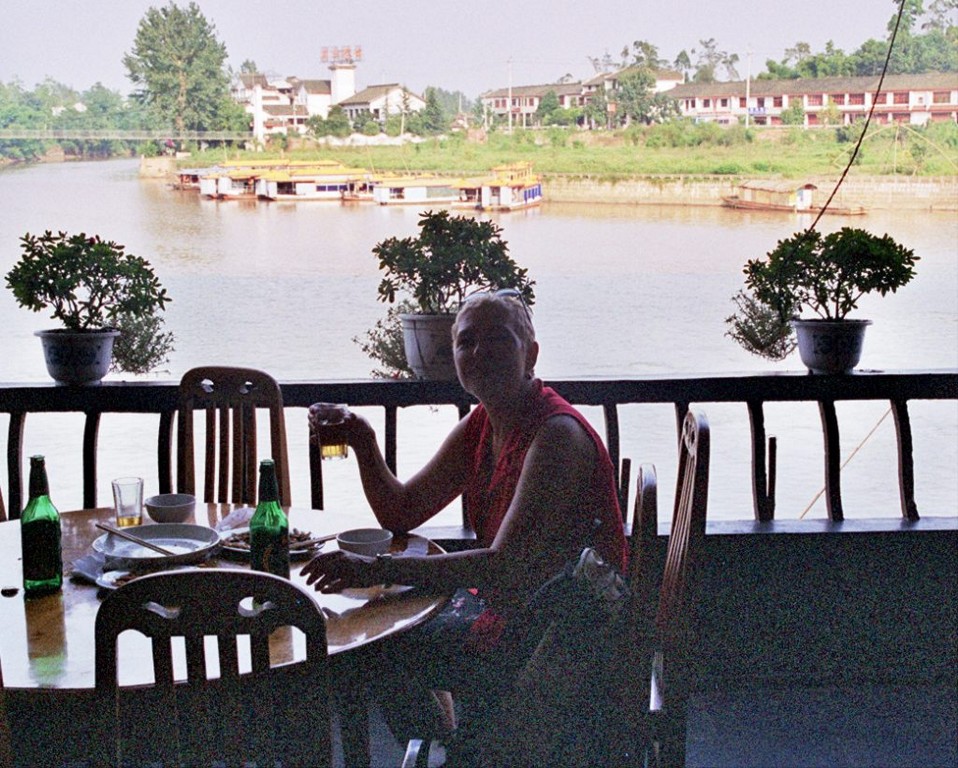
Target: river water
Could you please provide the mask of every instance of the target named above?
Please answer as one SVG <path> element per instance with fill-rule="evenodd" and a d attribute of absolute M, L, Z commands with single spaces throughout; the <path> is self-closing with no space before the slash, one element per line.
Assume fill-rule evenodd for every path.
<path fill-rule="evenodd" d="M 54 164 L 0 171 L 0 269 L 5 274 L 19 256 L 19 236 L 48 229 L 97 233 L 150 260 L 173 299 L 166 314 L 178 342 L 167 369 L 151 376 L 171 380 L 199 364 L 243 365 L 265 369 L 281 380 L 365 378 L 373 367 L 355 342 L 387 309 L 375 297 L 380 275 L 371 248 L 384 237 L 416 234 L 417 209 L 363 205 L 214 202 L 137 177 L 138 161 Z M 540 209 L 495 216 L 513 256 L 536 280 L 535 318 L 541 353 L 537 371 L 541 377 L 596 377 L 801 369 L 796 355 L 777 365 L 749 355 L 723 335 L 731 297 L 740 286 L 742 265 L 811 222 L 802 215 L 747 213 L 720 208 L 545 204 Z M 958 368 L 958 218 L 955 214 L 876 211 L 863 218 L 827 217 L 819 226 L 825 232 L 846 225 L 887 232 L 921 256 L 916 279 L 895 296 L 863 298 L 857 316 L 872 318 L 860 367 L 890 369 Z M 842 480 L 848 517 L 898 514 L 893 423 L 881 403 L 841 406 L 843 455 L 854 453 Z M 768 429 L 779 438 L 778 517 L 822 517 L 822 446 L 816 406 L 769 406 Z M 958 507 L 958 406 L 954 402 L 913 404 L 919 512 L 952 515 Z M 713 441 L 711 516 L 731 518 L 751 517 L 747 416 L 743 406 L 706 405 Z M 81 417 L 58 415 L 29 417 L 24 450 L 47 454 L 53 495 L 62 510 L 80 505 Z M 104 417 L 100 440 L 100 503 L 108 503 L 108 478 L 137 473 L 147 478 L 147 492 L 155 490 L 154 417 Z M 674 478 L 674 418 L 670 406 L 635 406 L 621 410 L 623 455 L 658 466 L 663 515 L 667 516 Z M 35 331 L 53 324 L 16 306 L 9 291 L 0 291 L 0 321 L 7 334 L 0 366 L 0 381 L 47 381 Z M 454 410 L 422 408 L 401 414 L 399 475 L 410 474 L 429 456 L 455 419 Z M 288 427 L 292 457 L 294 503 L 308 502 L 304 413 L 290 412 Z M 329 466 L 329 503 L 351 504 L 359 486 L 354 461 Z M 449 509 L 442 520 L 454 521 L 459 511 Z"/>

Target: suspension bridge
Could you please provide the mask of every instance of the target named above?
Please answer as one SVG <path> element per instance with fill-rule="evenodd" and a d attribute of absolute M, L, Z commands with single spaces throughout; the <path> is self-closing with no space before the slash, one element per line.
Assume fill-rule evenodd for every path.
<path fill-rule="evenodd" d="M 68 140 L 91 141 L 109 140 L 132 141 L 169 141 L 249 141 L 253 139 L 253 132 L 223 131 L 181 131 L 104 129 L 100 130 L 56 129 L 34 129 L 11 127 L 0 129 L 0 140 L 41 140 L 45 141 Z"/>

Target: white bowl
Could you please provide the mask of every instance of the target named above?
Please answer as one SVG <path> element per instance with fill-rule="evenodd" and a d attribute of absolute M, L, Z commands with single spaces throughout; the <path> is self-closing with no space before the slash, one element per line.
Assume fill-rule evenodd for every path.
<path fill-rule="evenodd" d="M 146 499 L 144 503 L 149 517 L 157 523 L 183 523 L 193 515 L 196 501 L 195 496 L 189 494 L 171 493 L 152 496 Z"/>
<path fill-rule="evenodd" d="M 393 537 L 392 532 L 388 530 L 369 528 L 365 529 L 355 529 L 342 532 L 337 537 L 337 542 L 340 549 L 361 555 L 374 556 L 388 551 Z"/>

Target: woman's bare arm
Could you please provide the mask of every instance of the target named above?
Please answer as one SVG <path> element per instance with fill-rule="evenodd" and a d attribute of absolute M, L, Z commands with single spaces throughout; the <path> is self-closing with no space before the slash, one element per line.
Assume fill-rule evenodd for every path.
<path fill-rule="evenodd" d="M 365 495 L 379 523 L 384 527 L 397 532 L 404 532 L 421 525 L 462 491 L 466 475 L 466 459 L 464 442 L 465 420 L 460 421 L 443 442 L 434 457 L 408 481 L 400 481 L 388 467 L 379 447 L 374 430 L 364 418 L 351 413 L 343 426 L 346 437 L 356 456 Z"/>
<path fill-rule="evenodd" d="M 584 493 L 590 482 L 596 457 L 592 439 L 572 417 L 559 416 L 548 420 L 540 430 L 527 453 L 514 498 L 496 538 L 490 547 L 431 557 L 411 557 L 373 563 L 340 552 L 320 555 L 303 568 L 309 583 L 324 591 L 337 591 L 349 586 L 366 586 L 386 582 L 418 585 L 442 591 L 468 586 L 497 590 L 507 602 L 518 605 L 536 588 L 557 570 L 586 543 L 592 521 Z M 441 448 L 436 460 L 444 453 Z"/>

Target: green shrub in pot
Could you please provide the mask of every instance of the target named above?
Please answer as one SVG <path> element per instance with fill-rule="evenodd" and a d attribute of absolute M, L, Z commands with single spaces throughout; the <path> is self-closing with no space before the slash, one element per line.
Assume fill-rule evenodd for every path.
<path fill-rule="evenodd" d="M 48 368 L 53 378 L 64 383 L 79 384 L 99 380 L 111 365 L 114 370 L 141 373 L 151 370 L 166 360 L 173 347 L 173 334 L 162 331 L 162 318 L 159 314 L 171 300 L 148 262 L 125 251 L 124 246 L 93 235 L 45 232 L 38 236 L 27 233 L 21 237 L 21 258 L 6 275 L 6 283 L 19 305 L 34 312 L 51 311 L 51 318 L 60 322 L 62 328 L 37 332 L 43 341 Z M 53 345 L 67 339 L 82 346 L 76 351 L 61 351 Z M 114 339 L 119 336 L 123 340 L 113 348 Z"/>
<path fill-rule="evenodd" d="M 451 216 L 447 210 L 421 213 L 418 237 L 389 237 L 372 248 L 384 275 L 378 287 L 379 301 L 394 303 L 399 297 L 412 302 L 414 311 L 401 314 L 405 353 L 408 364 L 418 378 L 455 378 L 449 332 L 453 317 L 463 300 L 471 293 L 482 290 L 512 288 L 519 291 L 528 306 L 534 303 L 533 281 L 528 278 L 527 269 L 520 267 L 508 254 L 507 244 L 501 238 L 501 228 L 492 221 L 482 221 L 469 216 Z M 433 341 L 441 345 L 434 349 Z"/>
<path fill-rule="evenodd" d="M 800 352 L 806 365 L 815 372 L 848 372 L 857 364 L 861 346 L 861 336 L 870 321 L 847 318 L 864 295 L 874 292 L 882 296 L 895 292 L 914 278 L 918 256 L 888 235 L 878 236 L 861 229 L 847 227 L 825 236 L 816 230 L 806 230 L 782 241 L 763 259 L 750 259 L 744 267 L 745 288 L 733 297 L 738 311 L 727 318 L 728 335 L 750 352 L 774 360 L 781 360 L 795 348 L 791 330 L 797 329 Z M 836 357 L 833 362 L 810 365 L 804 354 L 815 347 Z M 825 329 L 843 334 L 843 338 L 821 336 Z M 837 352 L 849 351 L 852 362 L 838 359 Z M 817 341 L 802 337 L 806 330 L 816 333 Z M 801 317 L 804 311 L 814 317 Z"/>

